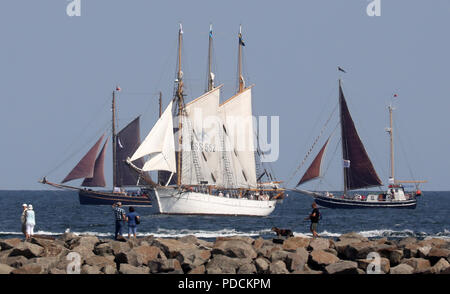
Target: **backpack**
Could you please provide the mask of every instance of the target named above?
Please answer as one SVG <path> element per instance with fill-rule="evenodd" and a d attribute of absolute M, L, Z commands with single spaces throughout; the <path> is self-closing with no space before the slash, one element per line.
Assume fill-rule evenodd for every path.
<path fill-rule="evenodd" d="M 139 225 L 140 223 L 140 216 L 136 215 L 138 216 L 135 216 L 135 221 L 136 225 Z"/>

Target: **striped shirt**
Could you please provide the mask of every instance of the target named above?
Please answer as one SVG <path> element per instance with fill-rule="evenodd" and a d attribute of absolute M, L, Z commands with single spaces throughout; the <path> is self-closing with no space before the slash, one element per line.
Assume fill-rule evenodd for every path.
<path fill-rule="evenodd" d="M 119 221 L 124 220 L 125 210 L 119 207 L 114 207 L 114 209 L 115 219 Z"/>

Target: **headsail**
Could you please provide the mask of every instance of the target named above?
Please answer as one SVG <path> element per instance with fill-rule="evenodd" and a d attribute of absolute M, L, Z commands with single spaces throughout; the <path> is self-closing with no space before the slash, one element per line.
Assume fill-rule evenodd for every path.
<path fill-rule="evenodd" d="M 116 156 L 115 160 L 116 168 L 116 184 L 118 187 L 125 186 L 133 186 L 137 184 L 139 178 L 139 174 L 135 171 L 130 168 L 126 161 L 128 157 L 132 156 L 139 146 L 140 142 L 140 117 L 137 117 L 132 121 L 125 127 L 116 135 Z M 139 168 L 142 168 L 144 166 L 144 162 L 142 158 L 140 158 L 132 163 Z"/>
<path fill-rule="evenodd" d="M 106 183 L 104 175 L 104 162 L 107 144 L 108 142 L 108 138 L 107 138 L 95 162 L 94 168 L 93 177 L 89 178 L 85 178 L 82 184 L 82 186 L 89 187 L 105 187 Z"/>
<path fill-rule="evenodd" d="M 327 139 L 327 140 L 307 170 L 303 176 L 300 180 L 297 185 L 298 186 L 304 183 L 317 178 L 321 176 L 321 170 L 322 160 L 329 142 L 330 138 Z"/>
<path fill-rule="evenodd" d="M 345 164 L 344 171 L 344 182 L 345 190 L 351 190 L 383 185 L 377 174 L 370 159 L 358 134 L 348 108 L 341 85 L 339 83 L 339 98 L 341 122 L 342 141 L 343 159 Z"/>
<path fill-rule="evenodd" d="M 164 112 L 145 139 L 132 156 L 131 161 L 134 161 L 147 155 L 149 156 L 142 169 L 143 171 L 162 170 L 173 172 L 176 172 L 175 147 L 174 141 L 172 109 L 173 102 L 171 101 Z"/>
<path fill-rule="evenodd" d="M 101 143 L 104 137 L 104 133 L 100 138 L 95 144 L 85 155 L 72 170 L 64 179 L 62 182 L 63 183 L 76 179 L 85 178 L 92 178 L 94 175 L 94 168 L 97 154 Z"/>

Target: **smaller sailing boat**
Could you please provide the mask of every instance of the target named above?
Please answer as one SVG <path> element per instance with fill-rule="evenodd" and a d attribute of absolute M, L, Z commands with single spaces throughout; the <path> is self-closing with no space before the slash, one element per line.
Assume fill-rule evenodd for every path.
<path fill-rule="evenodd" d="M 376 172 L 370 159 L 358 134 L 353 120 L 350 114 L 341 85 L 341 80 L 339 80 L 339 101 L 341 134 L 342 156 L 343 160 L 344 190 L 341 195 L 336 196 L 329 192 L 317 192 L 295 189 L 301 193 L 313 196 L 317 204 L 324 207 L 337 208 L 416 208 L 417 197 L 421 195 L 421 191 L 417 188 L 416 192 L 406 192 L 402 183 L 414 183 L 417 185 L 427 181 L 396 181 L 394 175 L 394 159 L 393 126 L 392 105 L 388 106 L 390 121 L 390 127 L 386 129 L 390 137 L 390 162 L 391 168 L 388 188 L 387 191 L 377 194 L 369 194 L 365 196 L 358 193 L 349 194 L 349 191 L 383 185 Z M 324 154 L 331 138 L 328 138 L 303 176 L 298 183 L 297 187 L 307 182 L 321 177 L 321 165 Z"/>
<path fill-rule="evenodd" d="M 141 184 L 151 185 L 155 184 L 148 175 L 147 173 L 138 173 L 129 167 L 125 160 L 136 151 L 140 143 L 140 116 L 136 118 L 116 134 L 116 91 L 120 91 L 119 86 L 112 94 L 112 133 L 113 187 L 112 191 L 95 191 L 89 188 L 96 187 L 105 187 L 106 183 L 104 175 L 104 167 L 105 155 L 108 143 L 108 137 L 103 145 L 102 149 L 98 152 L 106 134 L 103 134 L 72 170 L 63 180 L 60 184 L 49 182 L 45 176 L 40 182 L 54 187 L 78 191 L 80 204 L 91 205 L 112 205 L 113 203 L 120 202 L 124 205 L 143 206 L 151 206 L 151 201 L 147 193 L 143 191 L 127 192 L 123 187 L 129 187 L 138 188 Z M 85 178 L 80 186 L 85 188 L 71 186 L 63 184 L 73 180 Z M 143 159 L 138 159 L 133 163 L 137 166 L 143 167 Z"/>

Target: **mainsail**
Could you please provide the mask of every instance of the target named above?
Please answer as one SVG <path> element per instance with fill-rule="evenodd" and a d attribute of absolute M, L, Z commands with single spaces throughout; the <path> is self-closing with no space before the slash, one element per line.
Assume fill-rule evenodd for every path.
<path fill-rule="evenodd" d="M 173 102 L 171 101 L 164 112 L 145 139 L 133 155 L 130 161 L 134 161 L 147 155 L 149 156 L 142 168 L 143 171 L 162 170 L 169 171 L 175 173 L 176 171 L 175 149 L 173 129 L 173 125 L 172 108 Z"/>
<path fill-rule="evenodd" d="M 87 178 L 85 178 L 82 184 L 82 186 L 89 187 L 105 187 L 106 183 L 104 175 L 104 162 L 107 144 L 108 143 L 108 139 L 107 139 L 104 144 L 95 162 L 94 168 L 93 177 Z"/>
<path fill-rule="evenodd" d="M 351 190 L 383 185 L 377 174 L 358 134 L 348 108 L 341 85 L 339 83 L 339 98 L 341 122 L 342 141 L 343 159 L 345 164 L 344 169 L 344 182 L 345 190 Z"/>
<path fill-rule="evenodd" d="M 116 168 L 115 182 L 117 187 L 128 186 L 133 186 L 137 184 L 139 178 L 139 174 L 129 166 L 126 162 L 127 157 L 130 157 L 136 151 L 139 146 L 140 142 L 140 117 L 137 117 L 132 121 L 125 127 L 116 135 L 116 156 L 115 160 Z M 144 162 L 142 158 L 139 158 L 132 163 L 139 168 L 142 168 L 144 166 Z"/>
<path fill-rule="evenodd" d="M 229 140 L 228 153 L 231 158 L 233 175 L 236 180 L 236 187 L 250 187 L 255 188 L 257 185 L 255 160 L 254 135 L 252 111 L 252 103 L 251 88 L 246 88 L 241 92 L 232 97 L 220 105 L 219 111 L 223 124 L 223 129 L 226 139 Z"/>
<path fill-rule="evenodd" d="M 101 143 L 104 137 L 104 133 L 100 138 L 95 144 L 85 155 L 71 171 L 64 179 L 62 182 L 63 183 L 76 179 L 85 178 L 92 178 L 94 175 L 94 168 L 96 160 L 96 156 L 98 152 Z"/>
<path fill-rule="evenodd" d="M 303 176 L 300 180 L 297 185 L 298 186 L 304 183 L 317 178 L 321 176 L 321 170 L 322 160 L 329 142 L 330 138 L 327 139 L 327 140 L 307 170 Z"/>

